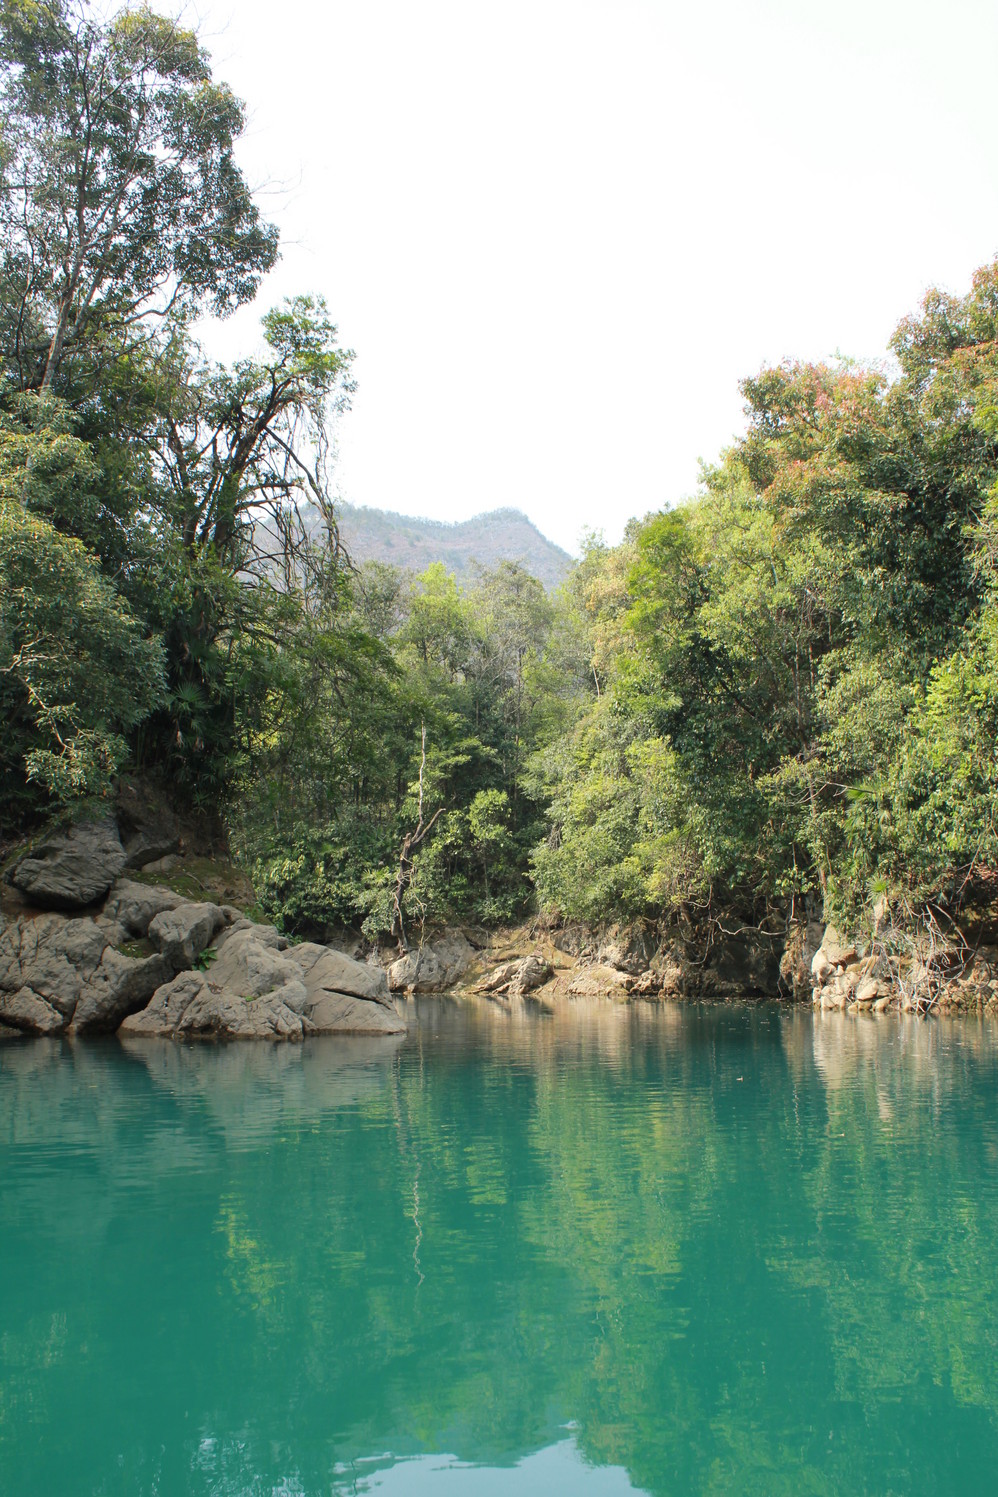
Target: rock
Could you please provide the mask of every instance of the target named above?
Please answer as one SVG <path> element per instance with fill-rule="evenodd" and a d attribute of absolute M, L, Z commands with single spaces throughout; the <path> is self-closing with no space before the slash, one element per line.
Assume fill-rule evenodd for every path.
<path fill-rule="evenodd" d="M 813 958 L 811 966 L 812 974 L 819 987 L 835 969 L 826 952 L 819 948 Z"/>
<path fill-rule="evenodd" d="M 129 868 L 140 868 L 175 854 L 180 846 L 180 833 L 177 817 L 161 792 L 147 781 L 124 777 L 119 783 L 116 801 L 116 821 Z"/>
<path fill-rule="evenodd" d="M 225 921 L 224 915 L 217 905 L 210 903 L 185 903 L 159 913 L 152 919 L 148 928 L 148 937 L 164 956 L 175 971 L 192 967 Z"/>
<path fill-rule="evenodd" d="M 101 899 L 125 866 L 126 857 L 113 820 L 81 823 L 53 832 L 36 845 L 32 852 L 16 865 L 11 876 L 12 883 L 35 904 L 41 907 L 66 910 L 82 909 Z"/>
<path fill-rule="evenodd" d="M 355 960 L 340 951 L 312 943 L 303 943 L 292 948 L 289 954 L 301 970 L 307 993 L 305 1014 L 316 1032 L 369 1033 L 405 1033 L 406 1026 L 389 991 L 387 975 L 381 968 Z"/>
<path fill-rule="evenodd" d="M 255 926 L 248 920 L 227 932 L 216 959 L 205 973 L 186 972 L 157 989 L 145 1010 L 125 1020 L 120 1031 L 125 1035 L 171 1035 L 175 1037 L 300 1039 L 309 1032 L 328 1031 L 398 1034 L 406 1031 L 389 992 L 384 972 L 309 942 L 279 951 L 272 928 Z M 338 980 L 359 990 L 351 993 L 331 987 Z"/>
<path fill-rule="evenodd" d="M 873 1003 L 879 995 L 879 985 L 876 979 L 867 976 L 857 985 L 855 996 L 858 1003 Z"/>
<path fill-rule="evenodd" d="M 593 955 L 597 948 L 591 931 L 585 926 L 572 925 L 563 928 L 555 932 L 552 939 L 555 949 L 575 958 L 579 958 Z"/>
<path fill-rule="evenodd" d="M 452 988 L 463 975 L 475 957 L 474 949 L 461 932 L 449 932 L 444 935 L 401 957 L 390 965 L 388 972 L 389 987 L 393 992 L 422 993 L 442 992 Z"/>
<path fill-rule="evenodd" d="M 269 994 L 255 999 L 238 996 L 225 990 L 217 991 L 209 983 L 186 1006 L 174 1032 L 180 1037 L 301 1039 L 310 1026 L 308 1021 L 286 1004 L 278 994 Z"/>
<path fill-rule="evenodd" d="M 112 887 L 103 911 L 104 921 L 119 928 L 126 937 L 141 938 L 147 936 L 151 921 L 162 912 L 175 909 L 186 902 L 183 897 L 168 888 L 140 883 L 126 879 L 119 879 Z"/>
<path fill-rule="evenodd" d="M 553 974 L 552 966 L 534 953 L 522 959 L 505 963 L 497 967 L 475 987 L 475 992 L 520 997 L 546 983 Z"/>
<path fill-rule="evenodd" d="M 303 1003 L 306 994 L 302 970 L 288 951 L 283 952 L 256 938 L 255 929 L 251 926 L 230 936 L 209 970 L 212 987 L 226 989 L 243 999 L 260 997 L 292 984 L 298 985 Z"/>
<path fill-rule="evenodd" d="M 220 955 L 231 936 L 243 931 L 251 931 L 258 942 L 279 951 L 287 949 L 290 943 L 273 925 L 253 922 L 230 906 L 221 906 L 222 913 L 230 923 L 223 931 L 216 942 L 216 949 Z"/>
<path fill-rule="evenodd" d="M 24 1029 L 45 1033 L 68 1027 L 75 1031 L 115 1029 L 124 1016 L 146 1004 L 154 992 L 174 971 L 160 954 L 137 960 L 114 949 L 96 922 L 88 917 L 72 918 L 52 914 L 32 919 L 23 916 L 0 935 L 0 987 L 3 991 L 0 1013 L 10 1014 L 6 1021 Z"/>
<path fill-rule="evenodd" d="M 648 970 L 655 954 L 657 944 L 653 937 L 639 927 L 627 927 L 613 933 L 598 948 L 596 962 L 635 977 Z"/>
<path fill-rule="evenodd" d="M 838 967 L 844 967 L 856 960 L 858 954 L 856 946 L 841 936 L 834 926 L 828 925 L 825 930 L 820 949 L 824 952 L 831 965 Z"/>
<path fill-rule="evenodd" d="M 45 1000 L 39 997 L 31 989 L 24 987 L 13 993 L 5 992 L 0 993 L 0 1023 L 17 1030 L 37 1034 L 59 1033 L 65 1026 L 65 1016 Z"/>
<path fill-rule="evenodd" d="M 88 917 L 68 918 L 54 913 L 34 918 L 20 917 L 6 926 L 0 936 L 0 990 L 12 996 L 26 989 L 60 1015 L 62 1026 L 71 1020 L 82 991 L 98 968 L 108 940 L 95 921 Z M 34 1011 L 22 996 L 17 1006 L 19 1017 L 16 1027 L 31 1029 L 27 1016 Z M 50 1032 L 53 1026 L 44 1012 L 44 1032 Z M 5 1022 L 15 1023 L 14 1017 Z"/>
<path fill-rule="evenodd" d="M 878 997 L 873 1004 L 873 1011 L 877 1013 L 882 1013 L 886 1011 L 890 1008 L 892 1000 L 891 996 L 886 994 Z"/>
<path fill-rule="evenodd" d="M 568 995 L 574 997 L 603 997 L 620 999 L 627 997 L 627 985 L 622 975 L 613 968 L 598 965 L 583 967 L 575 973 L 567 989 Z"/>
<path fill-rule="evenodd" d="M 630 995 L 634 997 L 659 997 L 664 991 L 664 977 L 662 972 L 650 969 L 633 978 L 627 985 Z"/>
<path fill-rule="evenodd" d="M 369 1000 L 395 1011 L 387 976 L 383 969 L 372 964 L 359 962 L 338 950 L 312 943 L 303 943 L 292 948 L 289 954 L 302 971 L 310 1000 L 315 1001 L 324 992 Z"/>
<path fill-rule="evenodd" d="M 306 1005 L 305 1013 L 315 1032 L 370 1033 L 398 1034 L 405 1032 L 407 1026 L 394 1008 L 346 994 L 322 991 Z"/>
<path fill-rule="evenodd" d="M 69 1026 L 73 1032 L 113 1032 L 128 1015 L 137 1011 L 147 1004 L 157 989 L 172 976 L 173 970 L 165 956 L 158 953 L 144 958 L 129 957 L 109 946 L 104 951 L 100 965 L 88 983 L 83 987 Z"/>
<path fill-rule="evenodd" d="M 183 973 L 158 988 L 146 1008 L 127 1017 L 118 1029 L 120 1034 L 172 1035 L 176 1030 L 183 1015 L 190 1003 L 208 989 L 208 978 L 200 972 L 189 971 Z"/>
<path fill-rule="evenodd" d="M 258 997 L 239 993 L 221 986 L 203 973 L 186 972 L 158 988 L 147 1007 L 124 1021 L 118 1032 L 124 1036 L 144 1035 L 201 1038 L 252 1038 L 299 1039 L 312 1028 L 303 1011 L 306 1005 L 305 988 L 299 977 L 292 976 L 279 987 Z"/>

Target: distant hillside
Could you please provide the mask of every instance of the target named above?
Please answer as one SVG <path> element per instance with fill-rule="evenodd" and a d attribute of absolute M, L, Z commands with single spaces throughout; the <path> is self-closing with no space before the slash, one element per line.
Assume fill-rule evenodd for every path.
<path fill-rule="evenodd" d="M 420 572 L 437 560 L 461 579 L 471 577 L 473 561 L 490 568 L 502 560 L 519 561 L 549 589 L 562 582 L 574 562 L 566 552 L 545 537 L 522 511 L 511 508 L 497 509 L 461 522 L 447 523 L 363 507 L 342 505 L 339 510 L 341 539 L 354 562 L 376 559 Z"/>

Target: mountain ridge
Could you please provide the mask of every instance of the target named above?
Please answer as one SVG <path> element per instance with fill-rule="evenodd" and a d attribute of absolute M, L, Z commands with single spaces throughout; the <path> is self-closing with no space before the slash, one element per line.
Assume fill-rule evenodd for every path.
<path fill-rule="evenodd" d="M 397 512 L 342 503 L 338 512 L 340 537 L 353 562 L 379 560 L 420 572 L 437 560 L 461 580 L 471 576 L 476 563 L 488 569 L 505 560 L 520 562 L 549 589 L 564 580 L 575 561 L 569 554 L 546 537 L 523 511 L 507 505 L 463 520 L 451 522 L 404 515 Z"/>

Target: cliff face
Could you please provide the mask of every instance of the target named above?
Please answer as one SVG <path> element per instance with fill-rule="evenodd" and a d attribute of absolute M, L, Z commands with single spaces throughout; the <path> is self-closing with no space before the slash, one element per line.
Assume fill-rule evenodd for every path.
<path fill-rule="evenodd" d="M 461 580 L 472 575 L 474 562 L 489 568 L 504 560 L 520 562 L 549 589 L 556 586 L 564 579 L 573 563 L 570 555 L 546 538 L 523 512 L 509 507 L 491 511 L 461 522 L 451 523 L 411 517 L 387 511 L 343 505 L 340 510 L 340 536 L 353 561 L 379 560 L 420 572 L 433 562 L 441 562 Z"/>

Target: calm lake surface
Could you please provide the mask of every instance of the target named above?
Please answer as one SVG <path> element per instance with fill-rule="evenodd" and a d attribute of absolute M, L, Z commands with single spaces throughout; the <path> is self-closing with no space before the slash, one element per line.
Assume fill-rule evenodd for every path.
<path fill-rule="evenodd" d="M 998 1031 L 986 1021 L 867 1019 L 765 1008 L 578 1005 L 553 1016 L 438 1000 L 419 1004 L 418 1025 L 405 1040 L 315 1039 L 298 1046 L 12 1041 L 0 1045 L 0 1491 L 15 1497 L 382 1493 L 411 1494 L 900 1494 L 993 1492 L 998 1451 Z"/>

